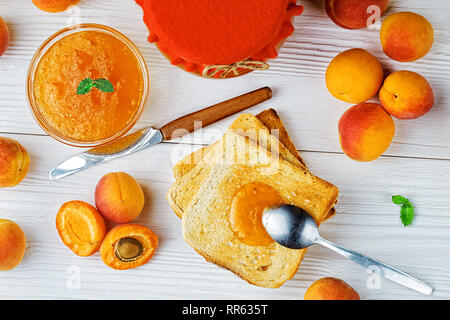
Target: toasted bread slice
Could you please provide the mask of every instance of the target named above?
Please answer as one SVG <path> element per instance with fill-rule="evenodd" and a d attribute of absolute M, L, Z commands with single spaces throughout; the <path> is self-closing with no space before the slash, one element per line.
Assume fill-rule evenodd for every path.
<path fill-rule="evenodd" d="M 270 109 L 265 110 L 260 113 L 256 116 L 262 123 L 265 126 L 271 131 L 278 130 L 279 134 L 278 138 L 280 141 L 293 156 L 306 167 L 306 165 L 304 161 L 297 150 L 288 133 L 281 119 L 277 113 L 274 109 L 270 108 Z"/>
<path fill-rule="evenodd" d="M 294 155 L 301 164 L 306 167 L 306 163 L 305 162 L 300 155 L 295 145 L 292 141 L 281 119 L 278 114 L 274 109 L 270 108 L 261 112 L 256 116 L 270 131 L 274 130 L 278 130 L 279 134 L 278 138 L 280 141 L 292 155 Z M 330 209 L 330 210 L 325 219 L 327 220 L 334 216 L 336 212 L 334 207 Z"/>
<path fill-rule="evenodd" d="M 218 145 L 222 144 L 222 139 L 210 146 L 199 150 L 181 160 L 174 168 L 174 174 L 178 179 L 170 188 L 167 194 L 168 201 L 177 216 L 182 217 L 184 211 L 207 177 L 211 168 L 207 166 L 197 167 L 199 162 L 212 162 L 216 151 L 212 152 Z M 286 148 L 266 126 L 252 114 L 242 114 L 232 123 L 227 132 L 232 131 L 247 137 L 256 142 L 262 147 L 270 150 L 273 149 L 280 157 L 293 164 L 307 170 L 305 166 L 290 152 Z"/>
<path fill-rule="evenodd" d="M 274 109 L 268 109 L 255 116 L 260 121 L 255 121 L 254 117 L 247 114 L 243 117 L 238 117 L 234 123 L 230 127 L 235 130 L 240 130 L 247 131 L 263 129 L 263 125 L 271 132 L 278 133 L 278 139 L 286 148 L 300 163 L 306 167 L 305 163 L 297 151 L 295 146 L 289 136 L 280 118 Z M 198 150 L 186 156 L 173 167 L 173 171 L 175 179 L 178 180 L 189 171 L 195 167 L 197 162 L 211 149 L 212 145 Z"/>
<path fill-rule="evenodd" d="M 184 208 L 189 202 L 191 197 L 196 192 L 203 182 L 200 177 L 204 177 L 197 171 L 186 179 L 180 185 L 176 185 L 181 178 L 196 167 L 196 163 L 208 154 L 207 153 L 214 148 L 214 144 L 200 149 L 195 152 L 190 154 L 185 157 L 174 166 L 173 171 L 177 183 L 168 192 L 168 199 L 176 215 L 181 218 Z M 298 165 L 298 162 L 306 168 L 305 162 L 299 154 L 280 118 L 274 109 L 268 109 L 256 115 L 257 120 L 251 115 L 247 114 L 237 118 L 235 122 L 231 125 L 230 129 L 247 131 L 263 129 L 258 133 L 263 136 L 266 132 L 261 125 L 267 128 L 271 132 L 277 132 L 279 141 L 297 161 L 293 160 L 290 156 L 286 156 L 286 161 L 291 161 L 294 165 Z M 332 208 L 326 218 L 326 220 L 335 215 L 335 209 Z M 177 191 L 184 188 L 190 182 L 189 189 L 183 194 Z M 184 199 L 177 200 L 177 193 Z"/>
<path fill-rule="evenodd" d="M 305 250 L 294 250 L 283 247 L 274 242 L 265 246 L 249 246 L 238 240 L 230 228 L 229 215 L 233 198 L 237 189 L 251 182 L 261 182 L 273 188 L 281 197 L 284 203 L 295 205 L 303 208 L 311 214 L 318 223 L 324 220 L 338 196 L 338 189 L 330 183 L 314 176 L 302 166 L 293 164 L 277 154 L 230 129 L 222 139 L 223 143 L 215 145 L 209 154 L 215 154 L 200 161 L 194 171 L 202 172 L 202 168 L 210 168 L 206 178 L 184 211 L 182 222 L 184 240 L 207 260 L 228 269 L 250 283 L 261 287 L 276 288 L 294 276 L 303 258 Z"/>

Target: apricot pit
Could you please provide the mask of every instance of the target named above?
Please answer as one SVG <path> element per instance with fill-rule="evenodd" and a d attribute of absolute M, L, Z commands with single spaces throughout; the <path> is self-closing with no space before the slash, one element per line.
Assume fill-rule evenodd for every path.
<path fill-rule="evenodd" d="M 144 252 L 143 246 L 136 238 L 127 237 L 119 240 L 115 245 L 115 255 L 120 261 L 125 262 L 130 262 L 135 261 L 141 257 Z"/>
<path fill-rule="evenodd" d="M 145 264 L 152 258 L 158 245 L 158 237 L 148 227 L 137 224 L 125 224 L 117 226 L 108 232 L 100 248 L 101 258 L 106 265 L 117 270 L 123 270 L 136 268 Z"/>

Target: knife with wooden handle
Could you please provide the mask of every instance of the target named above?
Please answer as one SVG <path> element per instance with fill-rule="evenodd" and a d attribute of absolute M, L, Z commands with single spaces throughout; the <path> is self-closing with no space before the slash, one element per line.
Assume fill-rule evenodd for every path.
<path fill-rule="evenodd" d="M 196 129 L 196 123 L 200 121 L 203 128 L 221 120 L 265 101 L 272 97 L 272 90 L 268 87 L 259 89 L 187 115 L 177 119 L 167 124 L 160 129 L 149 127 L 128 135 L 108 144 L 94 148 L 64 161 L 50 171 L 48 176 L 52 180 L 59 180 L 75 173 L 114 159 L 120 158 L 162 142 L 178 138 L 192 132 Z"/>

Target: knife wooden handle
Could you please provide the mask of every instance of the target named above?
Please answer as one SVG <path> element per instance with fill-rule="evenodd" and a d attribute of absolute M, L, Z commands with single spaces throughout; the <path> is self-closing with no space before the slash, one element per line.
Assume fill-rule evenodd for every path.
<path fill-rule="evenodd" d="M 178 138 L 194 131 L 198 126 L 193 122 L 201 122 L 201 127 L 205 127 L 221 120 L 227 117 L 249 108 L 265 101 L 272 97 L 272 90 L 268 87 L 264 87 L 262 88 L 240 96 L 190 114 L 177 119 L 167 124 L 160 129 L 166 141 Z"/>

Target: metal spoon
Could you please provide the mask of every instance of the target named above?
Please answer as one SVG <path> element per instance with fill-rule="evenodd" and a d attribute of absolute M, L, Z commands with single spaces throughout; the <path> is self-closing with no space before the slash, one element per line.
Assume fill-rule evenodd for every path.
<path fill-rule="evenodd" d="M 277 205 L 277 206 L 266 208 L 263 214 L 262 219 L 263 224 L 268 233 L 277 243 L 288 248 L 295 249 L 303 249 L 315 244 L 319 244 L 328 248 L 344 256 L 365 268 L 372 271 L 377 270 L 386 278 L 397 283 L 427 295 L 431 295 L 434 289 L 427 284 L 393 267 L 361 254 L 342 247 L 322 238 L 319 234 L 317 225 L 313 217 L 304 210 L 298 207 L 290 205 Z"/>

